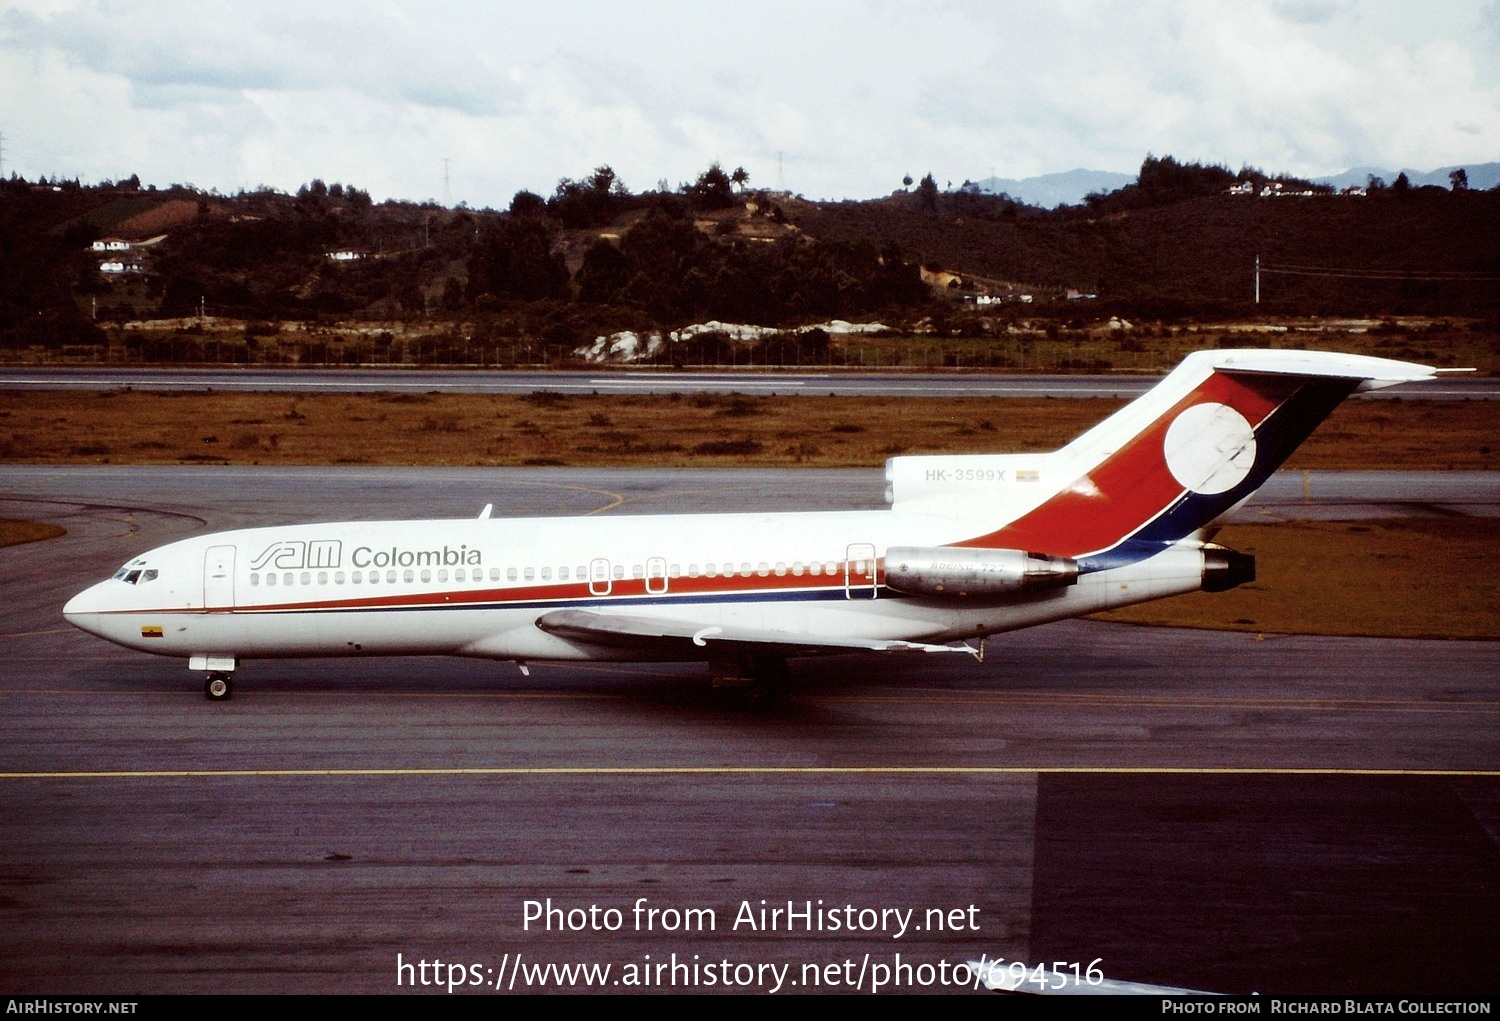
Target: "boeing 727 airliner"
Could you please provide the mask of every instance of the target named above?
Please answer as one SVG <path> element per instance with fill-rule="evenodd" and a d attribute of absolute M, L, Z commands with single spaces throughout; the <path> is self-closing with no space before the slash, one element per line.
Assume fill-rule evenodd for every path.
<path fill-rule="evenodd" d="M 264 657 L 454 655 L 516 661 L 705 659 L 715 679 L 773 684 L 785 675 L 787 657 L 857 651 L 979 654 L 984 636 L 1195 590 L 1222 591 L 1254 578 L 1254 559 L 1211 543 L 1215 521 L 1249 497 L 1339 403 L 1354 392 L 1433 378 L 1432 367 L 1371 357 L 1300 351 L 1226 350 L 1194 353 L 1144 395 L 1058 451 L 1042 454 L 895 457 L 886 463 L 888 509 L 871 511 L 564 518 L 479 519 L 314 524 L 229 531 L 176 542 L 143 554 L 67 603 L 63 615 L 79 628 L 129 648 L 187 659 L 212 699 L 229 698 L 238 663 Z"/>

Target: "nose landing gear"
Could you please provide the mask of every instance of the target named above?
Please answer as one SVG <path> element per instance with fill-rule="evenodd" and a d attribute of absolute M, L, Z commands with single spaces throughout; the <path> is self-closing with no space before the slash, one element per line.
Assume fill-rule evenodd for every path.
<path fill-rule="evenodd" d="M 190 657 L 189 668 L 195 671 L 208 671 L 204 686 L 205 696 L 212 701 L 228 700 L 232 697 L 234 672 L 237 666 L 236 656 L 215 654 L 195 654 Z"/>

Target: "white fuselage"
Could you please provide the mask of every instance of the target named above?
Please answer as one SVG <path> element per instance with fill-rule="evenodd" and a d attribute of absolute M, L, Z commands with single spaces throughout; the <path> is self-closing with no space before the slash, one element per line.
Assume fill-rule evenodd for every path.
<path fill-rule="evenodd" d="M 978 602 L 903 596 L 885 587 L 880 560 L 890 545 L 936 546 L 966 538 L 965 526 L 943 517 L 888 511 L 336 523 L 239 530 L 183 541 L 153 550 L 71 601 L 64 612 L 78 626 L 130 648 L 176 656 L 217 653 L 243 658 L 340 655 L 439 654 L 522 660 L 662 658 L 657 653 L 601 648 L 556 636 L 536 627 L 537 617 L 551 609 L 625 610 L 726 628 L 769 630 L 796 635 L 945 642 L 994 633 L 1199 588 L 1203 556 L 1194 546 L 1171 550 L 1129 567 L 1086 575 L 1074 586 L 1025 597 Z"/>

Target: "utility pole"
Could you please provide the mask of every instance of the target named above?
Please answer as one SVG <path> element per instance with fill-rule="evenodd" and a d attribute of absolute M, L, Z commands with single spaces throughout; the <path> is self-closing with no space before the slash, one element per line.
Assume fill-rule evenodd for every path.
<path fill-rule="evenodd" d="M 1255 275 L 1254 279 L 1255 299 L 1255 304 L 1259 306 L 1260 300 L 1260 257 L 1257 253 L 1255 260 Z"/>
<path fill-rule="evenodd" d="M 449 169 L 450 159 L 445 156 L 443 160 L 444 166 L 443 199 L 444 208 L 448 208 L 452 206 Z"/>

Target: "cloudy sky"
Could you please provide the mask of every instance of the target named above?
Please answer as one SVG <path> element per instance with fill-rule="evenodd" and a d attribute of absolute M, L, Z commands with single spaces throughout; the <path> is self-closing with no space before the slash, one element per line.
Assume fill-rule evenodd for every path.
<path fill-rule="evenodd" d="M 559 177 L 582 177 L 607 162 L 633 191 L 691 180 L 712 161 L 748 169 L 752 185 L 785 187 L 815 198 L 865 198 L 892 192 L 905 174 L 933 173 L 940 185 L 995 175 L 1017 178 L 1081 167 L 1134 173 L 1147 153 L 1314 176 L 1365 166 L 1421 169 L 1500 160 L 1500 0 L 1130 0 L 787 0 L 530 0 L 246 0 L 0 0 L 0 172 L 98 181 L 138 174 L 147 184 L 189 183 L 226 192 L 266 185 L 291 191 L 314 177 L 357 184 L 375 196 L 504 207 L 520 188 L 551 195 Z"/>

